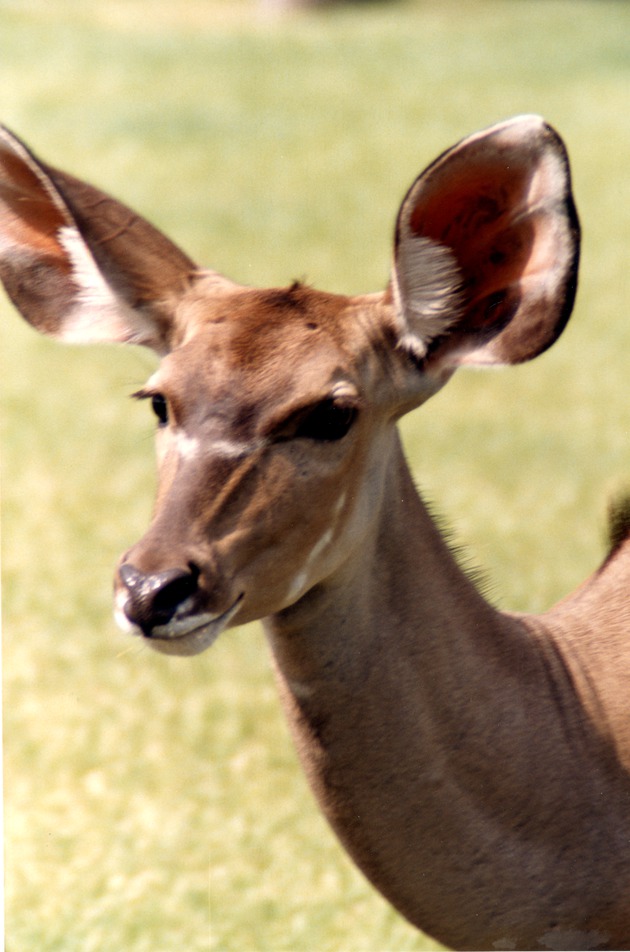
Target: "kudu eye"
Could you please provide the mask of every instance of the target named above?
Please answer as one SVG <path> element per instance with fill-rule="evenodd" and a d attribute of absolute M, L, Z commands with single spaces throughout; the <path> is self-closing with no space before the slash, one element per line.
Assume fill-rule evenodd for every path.
<path fill-rule="evenodd" d="M 338 402 L 333 399 L 326 399 L 309 411 L 300 421 L 295 433 L 296 438 L 307 438 L 319 441 L 338 441 L 346 435 L 355 421 L 358 412 L 356 407 L 351 404 Z"/>
<path fill-rule="evenodd" d="M 161 394 L 154 394 L 151 398 L 151 403 L 152 409 L 159 422 L 159 426 L 165 426 L 168 422 L 169 415 L 167 402 L 165 397 Z"/>

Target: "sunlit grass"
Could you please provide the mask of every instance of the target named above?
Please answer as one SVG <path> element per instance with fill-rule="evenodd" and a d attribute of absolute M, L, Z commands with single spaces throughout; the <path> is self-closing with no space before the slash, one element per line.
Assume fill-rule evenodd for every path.
<path fill-rule="evenodd" d="M 334 291 L 376 290 L 386 281 L 395 208 L 411 180 L 439 151 L 470 131 L 517 112 L 541 112 L 559 127 L 570 149 L 585 238 L 581 289 L 573 322 L 555 349 L 534 364 L 513 371 L 463 374 L 404 427 L 417 479 L 488 574 L 502 606 L 540 609 L 578 583 L 602 554 L 603 518 L 607 494 L 628 481 L 630 417 L 627 389 L 630 205 L 628 98 L 630 7 L 605 0 L 363 4 L 269 23 L 250 2 L 0 2 L 0 116 L 46 158 L 112 190 L 168 230 L 192 255 L 242 281 L 270 285 L 301 277 Z M 311 801 L 281 717 L 259 627 L 225 635 L 209 653 L 193 660 L 161 658 L 125 639 L 111 623 L 111 574 L 117 557 L 147 526 L 154 484 L 151 422 L 145 408 L 125 399 L 151 373 L 152 357 L 111 348 L 65 349 L 36 337 L 2 301 L 2 461 L 7 901 L 7 947 L 14 952 L 280 952 L 400 952 L 431 947 L 376 896 L 343 855 Z"/>

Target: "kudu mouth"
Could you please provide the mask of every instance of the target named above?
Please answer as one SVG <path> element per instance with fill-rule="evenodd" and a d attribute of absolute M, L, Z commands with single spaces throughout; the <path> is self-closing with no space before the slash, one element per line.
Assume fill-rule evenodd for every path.
<path fill-rule="evenodd" d="M 155 649 L 163 653 L 178 655 L 193 655 L 201 652 L 210 646 L 227 626 L 239 609 L 245 595 L 241 592 L 226 609 L 218 612 L 199 611 L 199 569 L 191 563 L 186 569 L 173 569 L 157 573 L 145 573 L 129 562 L 123 562 L 118 571 L 118 583 L 115 614 L 119 626 L 141 636 Z"/>

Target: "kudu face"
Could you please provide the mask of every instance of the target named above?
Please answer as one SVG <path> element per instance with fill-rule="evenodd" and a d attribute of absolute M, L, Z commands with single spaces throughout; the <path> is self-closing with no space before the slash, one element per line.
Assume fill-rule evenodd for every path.
<path fill-rule="evenodd" d="M 231 290 L 200 307 L 197 326 L 165 359 L 138 396 L 151 401 L 158 417 L 159 490 L 154 519 L 146 536 L 124 555 L 118 574 L 116 600 L 119 619 L 140 629 L 156 648 L 171 653 L 191 654 L 204 649 L 228 623 L 239 623 L 279 613 L 340 567 L 368 529 L 372 513 L 376 512 L 393 417 L 401 410 L 395 377 L 416 372 L 404 352 L 393 362 L 382 339 L 383 302 L 357 301 L 296 286 L 278 291 Z"/>
<path fill-rule="evenodd" d="M 578 231 L 565 150 L 558 136 L 538 117 L 525 115 L 474 135 L 444 153 L 415 180 L 400 208 L 396 224 L 392 278 L 384 294 L 347 298 L 300 287 L 257 292 L 199 267 L 150 224 L 104 193 L 39 161 L 8 130 L 0 130 L 0 276 L 18 309 L 39 331 L 67 341 L 113 341 L 151 346 L 164 360 L 139 396 L 149 398 L 157 415 L 160 483 L 154 519 L 146 536 L 124 556 L 116 577 L 118 619 L 165 652 L 191 654 L 205 649 L 225 626 L 281 612 L 333 577 L 337 585 L 376 520 L 398 417 L 438 390 L 460 364 L 509 364 L 531 359 L 556 340 L 571 312 L 576 287 Z"/>

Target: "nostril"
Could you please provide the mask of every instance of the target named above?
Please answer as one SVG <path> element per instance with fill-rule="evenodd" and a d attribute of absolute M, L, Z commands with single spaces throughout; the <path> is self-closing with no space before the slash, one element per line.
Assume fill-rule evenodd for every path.
<path fill-rule="evenodd" d="M 169 620 L 178 606 L 196 592 L 199 574 L 199 570 L 184 572 L 164 582 L 164 584 L 156 590 L 153 601 L 153 609 L 156 614 L 168 614 Z"/>
<path fill-rule="evenodd" d="M 127 592 L 127 596 L 124 611 L 129 621 L 141 628 L 146 635 L 150 635 L 154 627 L 167 624 L 173 617 L 178 607 L 198 590 L 199 569 L 190 562 L 187 569 L 173 569 L 157 573 L 143 573 L 130 563 L 124 563 L 119 570 L 119 576 Z"/>

